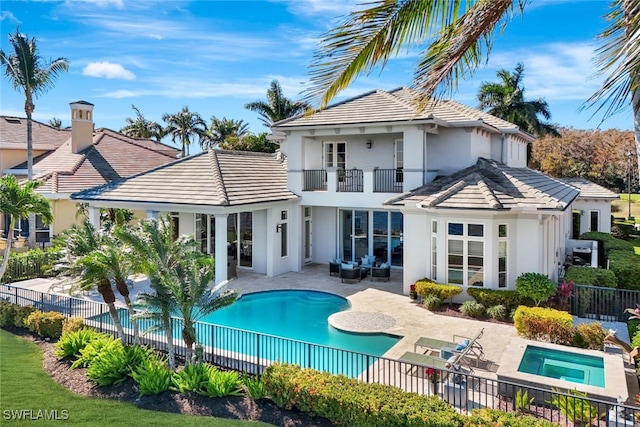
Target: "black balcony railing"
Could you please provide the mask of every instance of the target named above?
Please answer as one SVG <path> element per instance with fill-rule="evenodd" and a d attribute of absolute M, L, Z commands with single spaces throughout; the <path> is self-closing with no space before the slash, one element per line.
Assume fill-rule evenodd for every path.
<path fill-rule="evenodd" d="M 603 321 L 622 322 L 627 322 L 629 315 L 624 312 L 628 308 L 635 308 L 637 303 L 640 303 L 640 291 L 636 290 L 619 289 L 581 285 L 576 285 L 571 300 L 571 313 L 579 317 L 595 319 Z"/>
<path fill-rule="evenodd" d="M 303 191 L 327 191 L 327 174 L 326 170 L 303 170 L 304 181 L 303 184 Z"/>
<path fill-rule="evenodd" d="M 403 169 L 374 169 L 374 192 L 398 193 L 403 191 Z"/>
<path fill-rule="evenodd" d="M 595 420 L 601 420 L 595 425 L 618 426 L 633 426 L 635 417 L 640 417 L 640 408 L 589 397 L 577 397 L 562 391 L 554 391 L 543 386 L 534 387 L 529 384 L 483 377 L 464 367 L 437 370 L 428 365 L 407 362 L 249 331 L 199 322 L 195 325 L 198 342 L 204 346 L 203 360 L 225 368 L 256 375 L 263 373 L 265 368 L 276 361 L 296 364 L 304 368 L 344 375 L 366 383 L 378 383 L 429 396 L 437 396 L 463 413 L 476 408 L 493 408 L 508 411 L 520 410 L 534 416 L 567 426 L 575 426 L 575 414 L 581 414 L 585 425 L 594 425 Z M 41 292 L 9 285 L 0 285 L 0 299 L 23 306 L 30 305 L 42 311 L 57 311 L 68 317 L 83 317 L 86 324 L 102 332 L 112 334 L 116 333 L 106 304 L 68 296 Z M 186 348 L 181 338 L 183 319 L 174 318 L 172 327 L 176 356 L 183 360 L 186 356 Z M 160 351 L 169 351 L 163 333 L 140 335 L 140 344 L 154 347 Z M 124 341 L 132 345 L 132 338 L 128 310 L 121 307 L 118 311 L 125 333 Z M 140 319 L 138 325 L 143 332 L 151 325 L 149 320 Z M 526 393 L 528 399 L 517 399 Z M 563 403 L 554 407 L 553 401 Z"/>
<path fill-rule="evenodd" d="M 336 191 L 341 192 L 363 192 L 363 170 L 359 169 L 339 169 L 337 172 L 338 179 Z"/>

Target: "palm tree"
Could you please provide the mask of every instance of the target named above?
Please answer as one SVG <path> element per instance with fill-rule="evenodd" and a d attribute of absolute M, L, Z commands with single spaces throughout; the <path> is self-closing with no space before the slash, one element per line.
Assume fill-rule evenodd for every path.
<path fill-rule="evenodd" d="M 155 323 L 154 327 L 144 332 L 150 332 L 162 329 L 167 340 L 170 368 L 175 369 L 175 350 L 173 340 L 173 320 L 172 315 L 176 310 L 176 304 L 170 292 L 175 280 L 174 270 L 197 248 L 197 243 L 191 238 L 184 236 L 174 239 L 173 224 L 169 216 L 165 216 L 157 220 L 152 219 L 140 221 L 138 228 L 116 228 L 116 237 L 131 248 L 131 255 L 134 265 L 134 271 L 145 274 L 149 279 L 152 292 L 143 293 L 138 296 L 146 308 L 144 312 L 135 316 L 139 318 L 152 319 Z"/>
<path fill-rule="evenodd" d="M 13 175 L 4 175 L 0 180 L 0 212 L 9 216 L 9 231 L 6 242 L 2 263 L 0 267 L 0 279 L 4 274 L 7 267 L 13 239 L 13 230 L 17 220 L 26 219 L 31 214 L 40 214 L 44 223 L 49 224 L 54 220 L 49 201 L 45 197 L 34 190 L 43 184 L 39 181 L 29 181 L 21 186 Z"/>
<path fill-rule="evenodd" d="M 72 277 L 77 279 L 72 286 L 70 292 L 78 289 L 89 290 L 96 288 L 109 309 L 109 314 L 119 337 L 124 340 L 124 330 L 115 305 L 116 297 L 111 284 L 111 280 L 114 275 L 107 264 L 113 260 L 104 261 L 110 256 L 104 254 L 105 248 L 111 243 L 107 239 L 108 230 L 97 230 L 89 221 L 85 220 L 80 227 L 76 225 L 62 232 L 56 240 L 62 248 L 59 263 L 53 267 L 61 277 Z M 121 267 L 116 267 L 116 271 L 121 270 Z"/>
<path fill-rule="evenodd" d="M 174 275 L 170 281 L 169 291 L 183 320 L 182 337 L 187 348 L 186 358 L 187 362 L 193 359 L 193 344 L 197 342 L 195 323 L 203 317 L 236 301 L 238 297 L 238 292 L 234 290 L 225 290 L 228 281 L 221 282 L 218 286 L 211 288 L 214 277 L 214 260 L 210 257 L 198 252 L 193 252 L 173 270 Z"/>
<path fill-rule="evenodd" d="M 519 126 L 521 130 L 540 137 L 547 135 L 560 137 L 560 134 L 553 125 L 538 120 L 539 114 L 547 120 L 551 117 L 547 103 L 543 98 L 527 102 L 524 98 L 524 88 L 522 84 L 524 69 L 523 64 L 518 63 L 513 73 L 504 69 L 499 70 L 496 75 L 502 80 L 498 83 L 483 82 L 478 93 L 479 109 Z"/>
<path fill-rule="evenodd" d="M 14 89 L 23 91 L 25 96 L 25 111 L 27 119 L 27 180 L 31 181 L 33 177 L 33 152 L 32 129 L 32 114 L 35 108 L 33 99 L 44 93 L 54 85 L 55 80 L 60 73 L 68 70 L 68 59 L 61 57 L 46 63 L 38 51 L 35 38 L 30 39 L 26 36 L 19 33 L 17 28 L 15 34 L 9 34 L 9 41 L 13 49 L 13 53 L 6 53 L 0 48 L 0 63 L 4 68 L 5 74 L 12 84 Z M 29 218 L 29 230 L 35 230 L 35 215 L 31 214 Z M 35 247 L 35 232 L 29 232 L 29 247 Z"/>
<path fill-rule="evenodd" d="M 164 135 L 162 126 L 156 122 L 146 119 L 139 109 L 135 105 L 131 105 L 136 114 L 136 118 L 134 119 L 128 117 L 125 119 L 126 125 L 120 129 L 120 132 L 130 137 L 146 139 L 152 139 L 158 142 L 161 140 Z"/>
<path fill-rule="evenodd" d="M 427 2 L 420 0 L 385 0 L 351 13 L 344 22 L 328 32 L 322 40 L 311 64 L 311 83 L 305 99 L 323 108 L 359 75 L 368 73 L 376 66 L 384 67 L 390 57 L 405 48 L 424 44 L 430 34 L 436 34 L 435 38 L 422 53 L 415 71 L 412 86 L 417 92 L 417 107 L 423 109 L 439 97 L 456 89 L 459 76 L 470 76 L 481 64 L 483 50 L 489 53 L 495 29 L 504 27 L 505 19 L 511 17 L 515 5 L 522 12 L 528 0 L 480 0 L 473 2 L 454 0 L 443 2 Z M 630 97 L 634 116 L 638 168 L 640 173 L 640 25 L 640 0 L 613 0 L 607 19 L 611 25 L 598 36 L 604 43 L 595 53 L 600 74 L 609 72 L 602 87 L 587 100 L 586 106 L 600 105 L 596 111 L 608 105 L 603 120 L 628 106 Z"/>
<path fill-rule="evenodd" d="M 210 148 L 214 148 L 225 142 L 229 138 L 243 138 L 248 132 L 248 124 L 241 120 L 228 119 L 225 117 L 219 119 L 215 116 L 211 116 L 211 123 L 204 137 L 200 141 L 201 149 Z"/>
<path fill-rule="evenodd" d="M 59 129 L 61 129 L 62 125 L 62 120 L 56 117 L 52 117 L 48 122 L 48 124 L 52 127 Z"/>
<path fill-rule="evenodd" d="M 172 142 L 180 141 L 181 145 L 182 157 L 189 154 L 189 147 L 191 143 L 191 138 L 195 136 L 202 138 L 206 131 L 206 124 L 199 114 L 194 112 L 190 112 L 187 105 L 181 111 L 175 114 L 164 114 L 162 120 L 166 122 L 167 126 L 164 131 L 165 135 L 171 135 Z"/>
<path fill-rule="evenodd" d="M 270 87 L 267 91 L 267 101 L 256 101 L 245 104 L 245 108 L 251 111 L 258 112 L 261 120 L 265 126 L 270 127 L 274 123 L 300 114 L 309 109 L 309 105 L 305 102 L 301 101 L 293 101 L 285 97 L 281 87 L 277 80 L 272 80 Z"/>

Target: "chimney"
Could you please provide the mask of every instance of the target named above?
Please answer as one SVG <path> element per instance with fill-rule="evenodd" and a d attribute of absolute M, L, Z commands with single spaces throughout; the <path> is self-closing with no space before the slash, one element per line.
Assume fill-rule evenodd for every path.
<path fill-rule="evenodd" d="M 71 111 L 72 134 L 71 141 L 72 152 L 77 153 L 92 145 L 93 141 L 93 133 L 94 129 L 93 116 L 93 111 L 94 105 L 85 101 L 78 101 L 70 103 Z"/>

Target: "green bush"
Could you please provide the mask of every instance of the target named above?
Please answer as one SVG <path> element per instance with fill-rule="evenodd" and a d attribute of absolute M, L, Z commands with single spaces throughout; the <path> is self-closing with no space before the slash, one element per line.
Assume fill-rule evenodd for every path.
<path fill-rule="evenodd" d="M 149 357 L 141 361 L 141 362 L 130 375 L 138 385 L 140 396 L 159 394 L 169 389 L 172 382 L 173 373 L 168 367 L 166 357 L 163 357 L 153 352 Z"/>
<path fill-rule="evenodd" d="M 517 290 L 500 290 L 469 287 L 466 292 L 479 303 L 484 305 L 485 307 L 489 307 L 497 305 L 503 305 L 510 311 L 515 309 L 521 305 L 529 306 L 533 305 L 533 301 L 520 295 Z"/>
<path fill-rule="evenodd" d="M 128 378 L 130 371 L 128 360 L 127 350 L 120 340 L 112 340 L 105 345 L 91 361 L 88 365 L 86 373 L 88 378 L 99 386 L 103 386 L 117 384 L 123 382 Z"/>
<path fill-rule="evenodd" d="M 125 353 L 126 361 L 129 371 L 130 376 L 144 360 L 148 359 L 154 353 L 153 349 L 140 345 L 133 345 L 131 346 L 125 346 Z"/>
<path fill-rule="evenodd" d="M 35 307 L 31 305 L 26 306 L 14 305 L 14 313 L 15 311 L 14 320 L 14 326 L 19 327 L 26 327 L 26 320 L 30 314 L 37 310 Z"/>
<path fill-rule="evenodd" d="M 603 350 L 604 346 L 604 339 L 607 333 L 598 322 L 587 324 L 580 324 L 575 327 L 572 342 L 572 346 L 582 348 L 597 350 Z"/>
<path fill-rule="evenodd" d="M 542 341 L 548 341 L 560 344 L 568 344 L 572 342 L 573 332 L 573 318 L 569 313 L 549 308 L 519 306 L 514 315 L 514 325 L 518 334 L 526 338 Z"/>
<path fill-rule="evenodd" d="M 436 283 L 427 278 L 425 278 L 420 280 L 416 281 L 415 285 L 417 294 L 423 297 L 432 294 L 436 295 L 442 300 L 450 300 L 454 297 L 462 292 L 462 287 L 457 285 L 452 285 L 442 284 Z"/>
<path fill-rule="evenodd" d="M 608 253 L 609 266 L 610 270 L 614 273 L 617 279 L 618 287 L 622 289 L 640 290 L 640 256 L 635 254 L 633 251 L 619 250 L 613 250 Z"/>
<path fill-rule="evenodd" d="M 575 284 L 614 288 L 617 286 L 617 281 L 616 276 L 613 271 L 604 269 L 579 266 L 570 266 L 567 270 L 564 277 L 565 282 L 573 281 Z"/>
<path fill-rule="evenodd" d="M 522 273 L 516 280 L 516 289 L 523 297 L 532 299 L 536 306 L 540 306 L 542 302 L 546 302 L 550 297 L 556 293 L 557 288 L 557 284 L 548 278 L 546 275 L 538 273 Z"/>
<path fill-rule="evenodd" d="M 479 317 L 485 314 L 485 307 L 481 304 L 475 301 L 468 300 L 470 301 L 466 301 L 460 306 L 459 311 L 464 314 L 473 317 Z"/>
<path fill-rule="evenodd" d="M 15 311 L 14 304 L 11 303 L 5 300 L 0 300 L 0 327 L 12 326 L 14 325 Z"/>
<path fill-rule="evenodd" d="M 546 420 L 533 417 L 529 415 L 524 415 L 513 412 L 506 412 L 495 409 L 476 409 L 472 411 L 471 415 L 464 420 L 464 427 L 551 427 L 557 427 L 561 425 Z"/>
<path fill-rule="evenodd" d="M 504 320 L 507 316 L 509 312 L 505 306 L 503 305 L 495 305 L 486 309 L 486 312 L 488 316 L 496 320 Z"/>
<path fill-rule="evenodd" d="M 629 337 L 634 338 L 639 330 L 640 330 L 640 319 L 629 319 L 627 323 L 627 328 Z"/>
<path fill-rule="evenodd" d="M 422 426 L 462 426 L 463 418 L 447 403 L 434 396 L 429 397 L 405 392 L 398 388 L 379 384 L 366 384 L 342 375 L 334 375 L 301 368 L 295 365 L 277 363 L 268 367 L 263 376 L 267 393 L 278 406 L 288 409 L 294 408 L 306 413 L 327 418 L 335 424 L 353 427 Z"/>
<path fill-rule="evenodd" d="M 80 330 L 86 328 L 83 318 L 79 317 L 71 317 L 67 319 L 63 322 L 62 335 Z"/>
<path fill-rule="evenodd" d="M 583 397 L 587 397 L 587 393 L 574 390 L 568 390 L 565 392 L 571 396 L 558 395 L 554 395 L 549 403 L 558 408 L 564 417 L 576 425 L 590 425 L 592 421 L 598 420 L 601 416 L 598 412 L 598 408 L 590 404 L 588 400 L 580 399 Z M 556 388 L 552 388 L 553 393 L 562 393 L 563 391 Z"/>
<path fill-rule="evenodd" d="M 183 368 L 176 372 L 172 379 L 172 384 L 171 389 L 180 393 L 184 393 L 190 391 L 200 393 L 203 389 L 205 384 L 208 382 L 209 376 L 207 365 L 203 363 L 187 363 Z"/>
<path fill-rule="evenodd" d="M 64 333 L 56 344 L 57 349 L 55 353 L 56 357 L 61 359 L 68 358 L 77 358 L 81 355 L 81 351 L 94 340 L 103 335 L 96 331 L 91 329 L 80 329 L 75 331 Z"/>
<path fill-rule="evenodd" d="M 238 372 L 234 371 L 222 371 L 211 365 L 207 365 L 208 371 L 208 380 L 204 385 L 201 394 L 211 397 L 242 396 L 243 392 L 242 388 L 243 382 Z"/>
<path fill-rule="evenodd" d="M 267 397 L 265 384 L 261 377 L 251 377 L 245 373 L 242 377 L 242 382 L 247 390 L 250 396 L 254 399 L 261 399 Z"/>
<path fill-rule="evenodd" d="M 580 236 L 580 240 L 594 240 L 598 241 L 600 245 L 604 248 L 605 254 L 610 254 L 608 253 L 614 250 L 620 250 L 634 252 L 634 245 L 630 242 L 619 239 L 607 233 L 597 232 L 587 232 Z"/>
<path fill-rule="evenodd" d="M 101 352 L 104 348 L 109 346 L 112 342 L 118 340 L 112 336 L 98 332 L 98 335 L 87 344 L 86 344 L 84 348 L 80 350 L 80 356 L 71 364 L 71 370 L 80 367 L 87 367 Z"/>
<path fill-rule="evenodd" d="M 429 294 L 424 297 L 424 298 L 422 302 L 423 306 L 429 310 L 434 310 L 440 307 L 442 303 L 442 301 L 437 295 L 433 294 Z"/>
<path fill-rule="evenodd" d="M 41 337 L 46 338 L 59 338 L 62 334 L 63 321 L 65 320 L 65 316 L 60 313 L 52 311 L 47 312 L 43 312 L 39 310 L 35 310 L 26 318 L 25 323 L 29 330 Z"/>
<path fill-rule="evenodd" d="M 640 347 L 640 330 L 638 330 L 632 337 L 631 343 L 631 347 Z"/>

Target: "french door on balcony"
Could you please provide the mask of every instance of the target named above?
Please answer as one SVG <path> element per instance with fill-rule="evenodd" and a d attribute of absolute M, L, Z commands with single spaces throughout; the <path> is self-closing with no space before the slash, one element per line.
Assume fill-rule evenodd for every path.
<path fill-rule="evenodd" d="M 325 169 L 331 167 L 336 167 L 340 169 L 346 169 L 346 142 L 326 141 L 322 144 L 324 144 L 323 156 L 323 165 Z"/>

